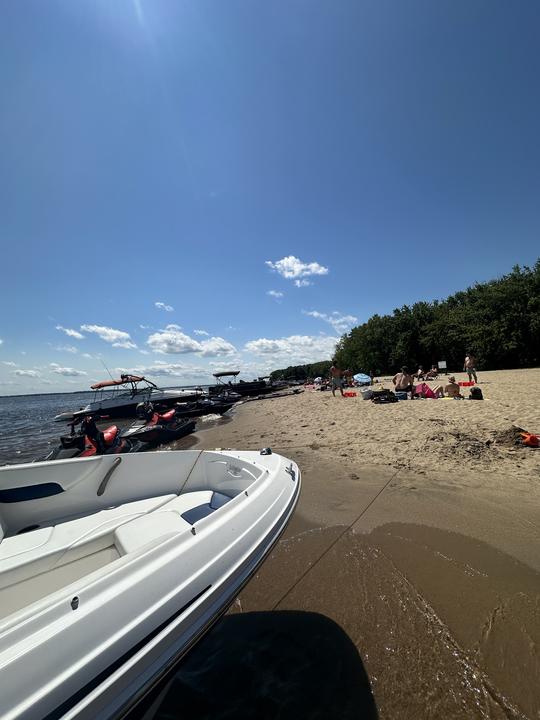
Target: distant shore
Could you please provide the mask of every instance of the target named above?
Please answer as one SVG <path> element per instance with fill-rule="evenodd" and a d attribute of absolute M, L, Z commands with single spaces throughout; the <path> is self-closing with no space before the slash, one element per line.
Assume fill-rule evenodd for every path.
<path fill-rule="evenodd" d="M 381 718 L 397 720 L 401 717 L 504 718 L 535 718 L 540 708 L 540 690 L 532 680 L 540 672 L 540 621 L 537 611 L 540 592 L 540 451 L 515 446 L 515 426 L 540 433 L 540 369 L 478 373 L 485 401 L 418 400 L 378 406 L 359 398 L 334 398 L 330 392 L 305 392 L 301 395 L 239 405 L 233 420 L 199 432 L 188 441 L 193 449 L 214 448 L 259 449 L 266 446 L 297 461 L 303 473 L 303 496 L 283 541 L 239 598 L 234 611 L 285 609 L 318 611 L 336 620 L 356 643 L 370 677 Z"/>

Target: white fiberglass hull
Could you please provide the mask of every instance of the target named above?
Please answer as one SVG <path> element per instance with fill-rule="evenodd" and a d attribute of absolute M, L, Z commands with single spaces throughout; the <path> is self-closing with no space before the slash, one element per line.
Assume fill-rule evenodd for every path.
<path fill-rule="evenodd" d="M 227 607 L 276 542 L 295 508 L 301 487 L 298 467 L 278 455 L 262 456 L 255 452 L 187 453 L 150 453 L 140 456 L 125 456 L 106 479 L 116 457 L 46 463 L 57 470 L 44 478 L 47 483 L 54 476 L 66 490 L 56 495 L 29 501 L 41 504 L 41 515 L 47 519 L 54 508 L 77 501 L 84 512 L 89 502 L 99 498 L 105 510 L 56 526 L 59 536 L 69 527 L 68 548 L 48 559 L 38 580 L 60 584 L 56 590 L 0 620 L 0 717 L 5 718 L 116 718 L 137 701 L 173 665 Z M 22 582 L 24 547 L 32 546 L 32 534 L 50 532 L 47 526 L 28 533 L 5 538 L 0 545 L 0 579 L 11 572 L 11 580 Z M 84 562 L 103 551 L 113 556 L 105 564 L 65 585 L 52 575 L 62 571 L 68 576 L 86 544 L 94 543 Z M 0 505 L 8 531 L 31 520 L 26 500 Z M 155 487 L 153 498 L 115 504 L 129 483 L 137 491 L 139 477 Z M 15 475 L 0 477 L 0 500 L 2 488 L 36 488 L 32 475 L 23 470 L 36 465 L 23 467 L 19 483 Z M 189 507 L 207 492 L 228 500 L 205 516 L 197 517 L 203 506 Z M 178 495 L 167 479 L 167 466 L 184 482 Z M 0 590 L 8 604 L 18 601 L 12 585 Z M 16 553 L 1 550 L 11 541 L 21 544 Z M 70 465 L 77 462 L 77 479 L 70 485 Z M 137 514 L 144 503 L 158 504 L 144 514 Z M 67 553 L 72 553 L 73 562 L 61 564 Z M 137 464 L 138 457 L 150 458 L 149 463 Z M 29 552 L 46 554 L 42 546 Z M 118 525 L 118 512 L 126 513 Z M 97 496 L 105 478 L 105 490 Z M 112 530 L 108 538 L 107 522 Z"/>

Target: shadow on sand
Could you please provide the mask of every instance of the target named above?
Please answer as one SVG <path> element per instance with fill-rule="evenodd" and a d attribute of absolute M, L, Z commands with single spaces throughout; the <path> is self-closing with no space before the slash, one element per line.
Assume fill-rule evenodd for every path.
<path fill-rule="evenodd" d="M 357 649 L 345 632 L 333 621 L 323 615 L 306 612 L 287 611 L 240 613 L 223 617 L 205 638 L 184 659 L 172 678 L 168 678 L 129 718 L 149 720 L 234 720 L 316 720 L 375 720 L 378 716 L 368 677 Z"/>

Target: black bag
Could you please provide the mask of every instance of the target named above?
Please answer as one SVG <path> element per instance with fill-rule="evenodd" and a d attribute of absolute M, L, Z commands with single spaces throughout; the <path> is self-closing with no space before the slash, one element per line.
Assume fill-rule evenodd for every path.
<path fill-rule="evenodd" d="M 470 391 L 470 394 L 468 399 L 473 400 L 483 400 L 483 396 L 481 388 L 477 386 L 473 386 Z"/>
<path fill-rule="evenodd" d="M 377 404 L 382 404 L 398 402 L 398 399 L 394 392 L 390 390 L 384 389 L 377 391 L 373 391 L 373 396 L 370 401 Z"/>

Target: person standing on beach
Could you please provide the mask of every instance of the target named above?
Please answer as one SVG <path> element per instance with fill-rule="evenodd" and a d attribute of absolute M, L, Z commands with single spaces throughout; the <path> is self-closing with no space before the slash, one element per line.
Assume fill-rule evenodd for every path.
<path fill-rule="evenodd" d="M 470 383 L 474 379 L 474 383 L 478 383 L 475 365 L 476 365 L 476 360 L 474 356 L 469 352 L 467 352 L 464 363 L 464 372 L 467 372 Z"/>
<path fill-rule="evenodd" d="M 342 398 L 343 396 L 343 391 L 341 379 L 342 371 L 337 365 L 336 360 L 333 360 L 333 363 L 330 369 L 332 394 L 335 398 L 335 390 L 339 388 Z"/>

